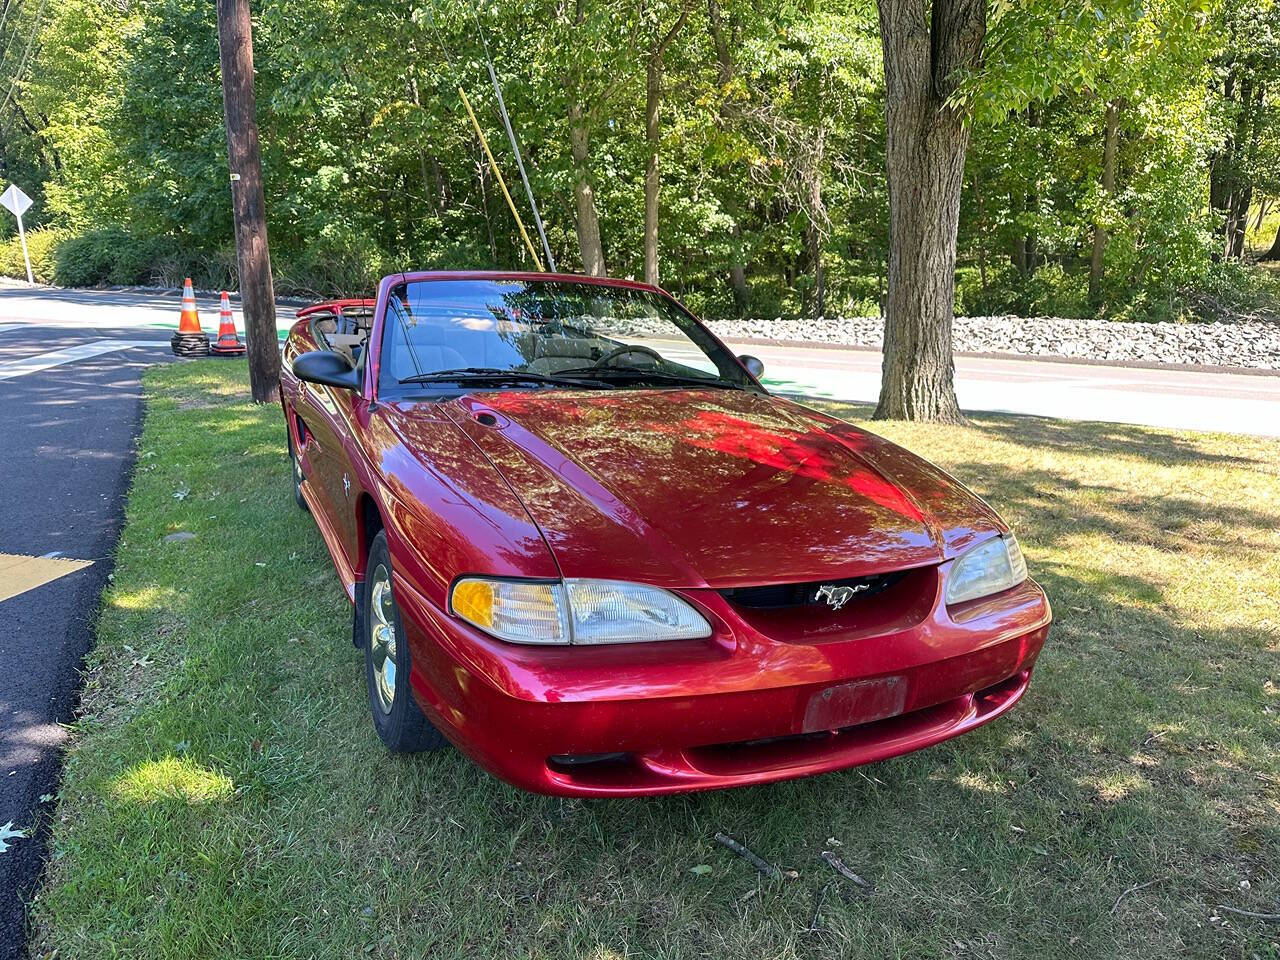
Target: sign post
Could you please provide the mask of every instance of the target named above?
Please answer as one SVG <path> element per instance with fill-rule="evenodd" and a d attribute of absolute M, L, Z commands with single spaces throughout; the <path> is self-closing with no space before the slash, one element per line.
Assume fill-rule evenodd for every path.
<path fill-rule="evenodd" d="M 11 184 L 8 188 L 0 197 L 0 204 L 16 215 L 28 282 L 34 283 L 23 223 L 23 214 L 30 206 L 32 202 L 31 198 L 15 184 Z"/>

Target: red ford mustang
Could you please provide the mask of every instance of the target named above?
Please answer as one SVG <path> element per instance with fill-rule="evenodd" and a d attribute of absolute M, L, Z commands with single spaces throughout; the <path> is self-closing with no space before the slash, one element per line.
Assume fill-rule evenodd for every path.
<path fill-rule="evenodd" d="M 734 356 L 671 296 L 641 284 L 549 274 L 413 273 L 384 278 L 375 301 L 339 301 L 302 310 L 285 346 L 281 388 L 297 499 L 315 518 L 354 609 L 354 642 L 364 649 L 373 725 L 392 751 L 420 750 L 452 742 L 493 774 L 531 791 L 587 797 L 650 794 L 760 783 L 830 771 L 912 751 L 964 733 L 1010 709 L 1024 691 L 1051 621 L 1047 598 L 1030 578 L 1015 536 L 987 505 L 944 472 L 889 442 L 762 389 L 759 360 Z"/>

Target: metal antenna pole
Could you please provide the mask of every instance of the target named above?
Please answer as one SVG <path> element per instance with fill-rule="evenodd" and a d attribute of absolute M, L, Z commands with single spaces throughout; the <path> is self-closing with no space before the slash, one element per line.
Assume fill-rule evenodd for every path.
<path fill-rule="evenodd" d="M 537 252 L 530 240 L 521 218 L 508 190 L 504 179 L 491 151 L 487 140 L 463 89 L 459 86 L 458 91 L 464 105 L 483 148 L 491 169 L 500 187 L 519 229 L 520 234 L 539 272 L 543 273 L 544 269 L 538 257 Z"/>
<path fill-rule="evenodd" d="M 531 205 L 537 231 L 551 272 L 557 272 L 557 267 L 546 236 L 544 226 L 526 172 L 505 104 L 503 96 L 487 43 L 487 38 L 479 16 L 477 6 L 473 4 L 471 10 L 484 50 L 488 72 L 494 89 L 500 114 L 515 158 L 525 191 Z"/>
<path fill-rule="evenodd" d="M 486 56 L 487 67 L 496 96 L 499 109 L 526 193 L 530 202 L 537 231 L 551 272 L 557 272 L 556 264 L 547 239 L 543 223 L 527 175 L 504 101 L 500 85 L 491 59 Z"/>

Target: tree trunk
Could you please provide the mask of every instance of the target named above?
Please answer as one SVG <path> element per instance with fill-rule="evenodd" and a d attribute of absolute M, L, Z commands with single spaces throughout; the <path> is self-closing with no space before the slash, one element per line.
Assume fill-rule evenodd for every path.
<path fill-rule="evenodd" d="M 1238 105 L 1235 126 L 1229 133 L 1221 150 L 1210 159 L 1210 207 L 1223 216 L 1222 226 L 1223 242 L 1219 256 L 1225 258 L 1242 257 L 1245 226 L 1249 201 L 1252 196 L 1252 185 L 1245 182 L 1243 173 L 1256 152 L 1260 130 L 1261 109 L 1265 88 L 1257 83 L 1252 72 L 1246 71 L 1239 75 L 1234 70 L 1224 79 L 1224 100 Z"/>
<path fill-rule="evenodd" d="M 646 73 L 646 91 L 645 122 L 647 151 L 644 184 L 644 282 L 657 285 L 659 281 L 658 244 L 660 126 L 659 121 L 659 111 L 661 98 L 662 68 L 661 53 L 649 57 Z"/>
<path fill-rule="evenodd" d="M 644 189 L 644 281 L 657 286 L 659 280 L 659 200 L 660 182 L 659 159 L 661 144 L 659 116 L 662 94 L 663 59 L 668 48 L 688 19 L 690 0 L 687 0 L 676 22 L 661 37 L 656 37 L 650 50 L 646 68 L 646 99 L 645 114 L 647 150 Z"/>
<path fill-rule="evenodd" d="M 806 231 L 806 242 L 808 257 L 813 274 L 814 282 L 811 313 L 815 317 L 825 317 L 825 278 L 822 257 L 822 236 L 816 225 L 811 222 Z"/>
<path fill-rule="evenodd" d="M 1259 211 L 1254 226 L 1254 231 L 1260 230 L 1272 201 L 1268 198 L 1264 196 L 1259 200 Z"/>
<path fill-rule="evenodd" d="M 820 130 L 811 162 L 812 167 L 808 174 L 806 206 L 808 214 L 808 223 L 806 231 L 806 250 L 814 278 L 812 312 L 815 317 L 825 317 L 825 278 L 822 254 L 824 235 L 821 218 L 824 210 L 822 198 L 822 164 L 825 152 L 825 132 Z"/>
<path fill-rule="evenodd" d="M 573 177 L 575 208 L 575 222 L 584 273 L 591 276 L 606 276 L 607 272 L 603 253 L 601 235 L 594 192 L 588 167 L 588 135 L 587 120 L 581 103 L 575 101 L 569 104 L 568 114 L 571 152 L 573 163 Z"/>
<path fill-rule="evenodd" d="M 273 282 L 268 245 L 255 98 L 251 22 L 248 0 L 218 0 L 217 12 L 224 106 L 241 301 L 244 317 L 251 390 L 254 403 L 277 402 L 280 379 L 280 356 L 275 314 Z"/>
<path fill-rule="evenodd" d="M 731 231 L 734 241 L 728 274 L 736 309 L 741 316 L 745 316 L 749 307 L 749 290 L 746 279 L 746 266 L 743 250 L 739 211 L 735 209 L 737 196 L 732 193 L 721 201 L 731 221 Z M 718 83 L 722 91 L 728 87 L 737 71 L 732 51 L 732 27 L 725 23 L 719 0 L 707 0 L 708 28 L 716 53 Z M 732 122 L 728 99 L 723 99 L 718 110 L 719 125 L 723 128 Z"/>
<path fill-rule="evenodd" d="M 1108 199 L 1115 194 L 1116 152 L 1117 148 L 1120 105 L 1119 100 L 1113 100 L 1107 104 L 1104 119 L 1104 136 L 1101 181 L 1102 191 Z M 1100 222 L 1095 222 L 1089 278 L 1089 303 L 1095 311 L 1101 306 L 1101 285 L 1103 277 L 1104 257 L 1107 235 L 1105 226 Z"/>
<path fill-rule="evenodd" d="M 1248 215 L 1248 210 L 1252 202 L 1253 186 L 1249 184 L 1239 189 L 1233 199 L 1229 212 L 1225 228 L 1224 247 L 1224 255 L 1228 258 L 1242 259 L 1244 254 L 1244 246 Z"/>
<path fill-rule="evenodd" d="M 735 306 L 740 314 L 745 316 L 749 303 L 749 293 L 741 250 L 742 246 L 742 232 L 741 228 L 735 219 L 731 228 L 731 234 L 734 240 L 733 249 L 733 262 L 729 268 L 729 278 L 734 298 Z"/>
<path fill-rule="evenodd" d="M 963 422 L 955 395 L 952 335 L 957 236 L 961 188 L 969 133 L 962 111 L 945 103 L 955 91 L 959 69 L 976 65 L 986 33 L 986 0 L 933 0 L 930 23 L 924 22 L 922 6 L 913 0 L 878 0 L 886 86 L 886 158 L 890 207 L 890 243 L 882 383 L 876 417 L 944 422 Z"/>
<path fill-rule="evenodd" d="M 1278 226 L 1276 236 L 1269 250 L 1260 257 L 1260 260 L 1267 261 L 1271 261 L 1280 260 L 1280 226 Z"/>

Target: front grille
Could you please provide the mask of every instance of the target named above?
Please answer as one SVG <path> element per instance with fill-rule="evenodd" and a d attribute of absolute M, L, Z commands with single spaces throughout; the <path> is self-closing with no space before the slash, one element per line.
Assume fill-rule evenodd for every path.
<path fill-rule="evenodd" d="M 727 589 L 719 591 L 731 604 L 754 609 L 775 609 L 823 604 L 828 604 L 827 593 L 824 588 L 831 587 L 839 596 L 840 588 L 848 588 L 853 591 L 840 607 L 847 608 L 885 591 L 907 575 L 906 570 L 855 578 L 798 583 L 779 584 Z"/>

